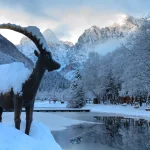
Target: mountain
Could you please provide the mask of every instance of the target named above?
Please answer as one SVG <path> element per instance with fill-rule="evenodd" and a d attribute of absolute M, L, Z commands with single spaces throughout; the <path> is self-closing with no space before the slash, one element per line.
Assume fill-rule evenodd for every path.
<path fill-rule="evenodd" d="M 16 59 L 4 53 L 0 52 L 0 64 L 7 64 L 17 61 Z"/>
<path fill-rule="evenodd" d="M 134 18 L 130 16 L 128 16 L 123 20 L 122 25 L 115 23 L 111 26 L 103 28 L 100 28 L 96 26 L 93 26 L 88 29 L 85 30 L 83 34 L 79 37 L 78 41 L 75 46 L 79 49 L 85 46 L 85 45 L 88 46 L 96 45 L 98 44 L 107 42 L 109 40 L 114 39 L 118 39 L 126 37 L 129 33 L 133 31 L 139 26 L 140 20 Z"/>
<path fill-rule="evenodd" d="M 44 90 L 45 91 L 47 92 L 46 96 L 50 97 L 50 96 L 53 92 L 53 91 L 61 93 L 66 89 L 69 87 L 70 82 L 66 79 L 57 71 L 52 71 L 54 72 L 46 72 L 44 75 L 37 94 L 37 98 L 41 98 L 41 97 L 45 98 Z M 69 63 L 67 62 L 67 58 L 66 60 L 67 57 L 66 54 L 67 52 L 73 44 L 70 42 L 63 42 L 58 40 L 57 38 L 50 29 L 48 29 L 43 32 L 43 34 L 44 36 L 52 53 L 53 58 L 60 63 L 62 67 Z M 34 54 L 34 50 L 37 49 L 36 45 L 28 38 L 27 37 L 23 37 L 21 40 L 19 45 L 17 45 L 18 50 L 28 57 L 30 59 L 35 63 L 37 59 L 35 55 Z"/>
<path fill-rule="evenodd" d="M 104 28 L 96 27 L 98 26 L 93 26 L 88 29 L 87 28 L 79 38 L 76 44 L 74 46 L 71 42 L 65 41 L 59 41 L 58 39 L 50 29 L 44 30 L 43 34 L 48 44 L 50 50 L 52 54 L 53 58 L 61 64 L 61 68 L 57 71 L 50 73 L 46 73 L 44 76 L 39 89 L 38 95 L 43 96 L 43 92 L 46 91 L 46 95 L 53 95 L 57 94 L 54 92 L 57 92 L 61 94 L 66 89 L 69 87 L 70 82 L 74 77 L 75 71 L 78 69 L 82 69 L 83 63 L 83 62 L 87 60 L 89 52 L 95 51 L 103 55 L 116 49 L 116 47 L 120 46 L 120 43 L 124 41 L 128 35 L 136 30 L 140 25 L 142 21 L 140 19 L 136 19 L 130 16 L 127 16 L 121 24 L 121 25 L 115 23 L 112 25 Z M 34 55 L 34 50 L 37 49 L 35 45 L 31 40 L 24 36 L 21 40 L 19 45 L 17 45 L 18 50 L 28 57 L 29 58 L 35 63 L 36 59 L 37 59 Z"/>
<path fill-rule="evenodd" d="M 74 46 L 72 43 L 68 42 L 59 41 L 58 39 L 50 29 L 44 30 L 43 34 L 47 42 L 51 52 L 52 52 L 53 58 L 61 64 L 61 68 L 59 71 L 63 76 L 67 77 L 66 73 L 68 73 L 68 71 L 75 70 L 82 66 L 82 63 L 87 60 L 89 52 L 96 51 L 100 53 L 102 55 L 104 55 L 109 52 L 113 51 L 116 47 L 120 46 L 120 43 L 124 42 L 124 41 L 128 35 L 136 30 L 140 25 L 142 21 L 131 16 L 127 16 L 122 22 L 121 25 L 114 23 L 113 25 L 106 27 L 102 28 L 95 26 L 90 27 L 90 28 L 85 30 L 81 36 L 79 38 L 76 44 Z M 20 51 L 33 61 L 35 62 L 36 59 L 33 53 L 36 48 L 36 47 L 32 41 L 25 37 L 21 39 L 20 45 L 17 46 L 19 50 Z"/>
<path fill-rule="evenodd" d="M 48 44 L 48 45 L 55 44 L 60 44 L 60 41 L 58 39 L 50 29 L 46 29 L 43 33 L 43 35 L 46 40 Z"/>
<path fill-rule="evenodd" d="M 60 91 L 60 92 L 69 87 L 70 82 L 62 76 L 61 76 L 59 72 L 55 71 L 51 72 L 47 72 L 45 73 L 39 88 L 39 92 L 43 92 L 45 91 L 50 92 L 54 90 L 56 91 Z"/>
<path fill-rule="evenodd" d="M 5 64 L 14 62 L 18 61 L 19 62 L 23 62 L 25 65 L 26 66 L 29 68 L 31 68 L 33 66 L 33 62 L 19 51 L 15 46 L 16 45 L 14 45 L 4 37 L 1 34 L 0 37 L 0 64 Z"/>
<path fill-rule="evenodd" d="M 52 52 L 53 58 L 60 63 L 61 63 L 61 67 L 65 66 L 68 62 L 67 55 L 67 53 L 73 45 L 71 42 L 67 42 L 59 41 L 57 38 L 50 29 L 48 29 L 44 31 L 43 34 L 47 42 L 51 52 Z M 17 45 L 18 50 L 28 57 L 29 58 L 34 62 L 35 62 L 37 58 L 36 58 L 34 54 L 34 50 L 37 49 L 35 45 L 29 38 L 25 37 L 24 36 L 21 40 L 19 45 Z"/>
<path fill-rule="evenodd" d="M 23 54 L 35 63 L 35 62 L 37 59 L 37 57 L 35 57 L 34 52 L 34 50 L 37 50 L 37 48 L 33 42 L 28 38 L 27 37 L 23 37 L 21 40 L 19 45 L 16 45 L 17 49 Z"/>
<path fill-rule="evenodd" d="M 80 37 L 75 45 L 72 50 L 72 61 L 75 62 L 83 61 L 87 59 L 88 55 L 88 53 L 92 51 L 96 51 L 100 53 L 102 55 L 104 55 L 109 52 L 113 51 L 116 47 L 120 46 L 120 45 L 130 33 L 135 31 L 140 25 L 141 24 L 141 20 L 140 19 L 136 19 L 130 16 L 128 16 L 123 20 L 122 25 L 115 23 L 112 25 L 108 27 L 100 28 L 96 26 L 93 26 L 88 29 L 86 29 Z"/>

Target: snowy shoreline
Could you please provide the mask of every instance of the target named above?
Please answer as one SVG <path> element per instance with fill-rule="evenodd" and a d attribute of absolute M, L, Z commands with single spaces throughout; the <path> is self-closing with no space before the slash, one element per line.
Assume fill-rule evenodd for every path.
<path fill-rule="evenodd" d="M 146 107 L 144 103 L 143 106 L 139 108 L 133 108 L 135 107 L 130 105 L 124 106 L 120 105 L 116 105 L 106 104 L 108 105 L 100 104 L 86 104 L 86 106 L 80 109 L 89 109 L 91 113 L 92 112 L 101 113 L 105 113 L 109 115 L 110 114 L 121 115 L 129 117 L 133 117 L 148 118 L 150 119 L 150 111 L 146 111 L 145 109 Z M 47 101 L 43 102 L 35 102 L 35 108 L 42 107 L 46 107 L 52 109 L 69 109 L 71 108 L 66 108 L 66 104 L 65 103 L 63 104 L 57 103 L 53 104 L 55 103 L 50 103 Z"/>
<path fill-rule="evenodd" d="M 30 135 L 28 137 L 25 133 L 24 135 L 25 125 L 25 113 L 22 113 L 21 118 L 22 122 L 21 123 L 21 130 L 19 130 L 15 129 L 14 124 L 14 118 L 13 120 L 14 114 L 11 112 L 4 112 L 3 115 L 3 121 L 0 125 L 0 150 L 6 150 L 4 149 L 11 150 L 58 150 L 62 150 L 58 143 L 55 140 L 52 134 L 51 135 L 51 131 L 57 131 L 66 129 L 67 127 L 68 126 L 81 123 L 85 123 L 87 121 L 81 121 L 73 119 L 63 117 L 59 115 L 57 115 L 50 113 L 38 113 L 34 112 L 33 119 L 34 120 L 31 127 Z M 6 143 L 10 142 L 9 143 L 9 144 Z"/>
<path fill-rule="evenodd" d="M 89 109 L 90 109 L 91 112 L 105 113 L 110 114 L 121 115 L 129 117 L 134 117 L 145 118 L 149 118 L 150 120 L 150 111 L 147 111 L 145 110 L 146 106 L 143 106 L 139 108 L 134 108 L 133 106 L 129 105 L 125 106 L 119 105 L 111 105 L 95 104 L 97 105 L 91 104 L 86 105 L 84 108 Z"/>
<path fill-rule="evenodd" d="M 12 150 L 21 150 L 19 149 L 26 150 L 62 150 L 60 146 L 57 143 L 54 138 L 50 131 L 56 131 L 63 130 L 67 128 L 67 126 L 83 123 L 91 123 L 91 122 L 80 120 L 78 120 L 68 113 L 65 117 L 65 113 L 61 113 L 61 115 L 56 113 L 42 113 L 34 112 L 33 119 L 34 120 L 32 125 L 31 128 L 30 136 L 25 135 L 24 133 L 25 125 L 25 121 L 22 121 L 21 125 L 21 129 L 20 131 L 15 129 L 13 123 L 14 125 L 14 114 L 11 112 L 6 112 L 4 113 L 3 114 L 3 123 L 0 123 L 0 150 L 5 150 L 3 149 Z M 150 112 L 146 111 L 145 110 L 145 106 L 143 106 L 137 109 L 130 105 L 125 106 L 119 105 L 113 105 L 93 104 L 88 104 L 82 109 L 90 109 L 91 113 L 87 113 L 87 115 L 94 113 L 97 115 L 102 114 L 100 115 L 106 114 L 109 116 L 115 115 L 116 116 L 123 116 L 133 118 L 131 117 L 138 118 L 142 118 L 150 120 Z M 66 110 L 66 104 L 55 103 L 55 104 L 50 103 L 47 101 L 43 102 L 37 102 L 35 103 L 35 107 L 47 107 L 57 109 L 61 108 L 65 108 Z M 25 120 L 25 113 L 23 112 L 21 116 L 21 120 Z M 79 113 L 75 114 L 76 115 Z"/>

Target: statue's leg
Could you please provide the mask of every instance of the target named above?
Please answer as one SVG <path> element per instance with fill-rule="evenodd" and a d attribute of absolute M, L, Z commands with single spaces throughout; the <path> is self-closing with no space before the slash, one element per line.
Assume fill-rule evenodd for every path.
<path fill-rule="evenodd" d="M 26 111 L 26 127 L 25 132 L 28 136 L 29 134 L 31 125 L 33 117 L 33 108 L 34 104 L 30 104 L 29 106 L 25 107 Z"/>
<path fill-rule="evenodd" d="M 14 100 L 14 115 L 15 127 L 20 130 L 20 126 L 21 120 L 20 118 L 21 114 L 23 101 L 21 97 L 17 96 L 16 96 Z"/>
<path fill-rule="evenodd" d="M 0 122 L 2 122 L 2 117 L 3 109 L 4 108 L 0 107 Z"/>

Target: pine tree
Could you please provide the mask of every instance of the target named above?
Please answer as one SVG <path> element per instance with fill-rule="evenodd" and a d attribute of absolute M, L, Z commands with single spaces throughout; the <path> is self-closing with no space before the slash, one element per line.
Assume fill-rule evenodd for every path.
<path fill-rule="evenodd" d="M 71 84 L 70 89 L 70 91 L 68 99 L 68 103 L 67 107 L 72 108 L 80 108 L 84 106 L 85 104 L 84 96 L 83 87 L 82 78 L 80 73 L 78 72 L 80 71 L 77 71 L 75 77 L 75 78 Z"/>

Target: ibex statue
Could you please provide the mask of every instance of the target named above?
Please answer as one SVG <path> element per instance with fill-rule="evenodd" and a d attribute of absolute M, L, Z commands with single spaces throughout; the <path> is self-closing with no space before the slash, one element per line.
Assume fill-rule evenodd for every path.
<path fill-rule="evenodd" d="M 32 40 L 38 48 L 39 52 L 38 53 L 35 49 L 34 53 L 38 58 L 38 59 L 32 73 L 28 79 L 23 83 L 22 88 L 22 94 L 15 94 L 11 88 L 9 93 L 4 93 L 0 95 L 0 122 L 2 122 L 2 115 L 3 109 L 7 110 L 8 109 L 13 109 L 14 111 L 14 115 L 15 127 L 20 130 L 20 125 L 21 121 L 20 117 L 23 106 L 24 107 L 26 111 L 26 127 L 25 132 L 28 136 L 29 135 L 31 123 L 32 123 L 33 110 L 35 98 L 36 94 L 42 78 L 46 70 L 51 71 L 56 70 L 60 68 L 60 64 L 53 60 L 52 57 L 51 53 L 48 51 L 48 47 L 46 42 L 43 36 L 38 28 L 30 26 L 31 27 L 23 27 L 11 24 L 2 24 L 1 23 L 0 28 L 5 29 L 9 29 L 23 34 Z"/>

